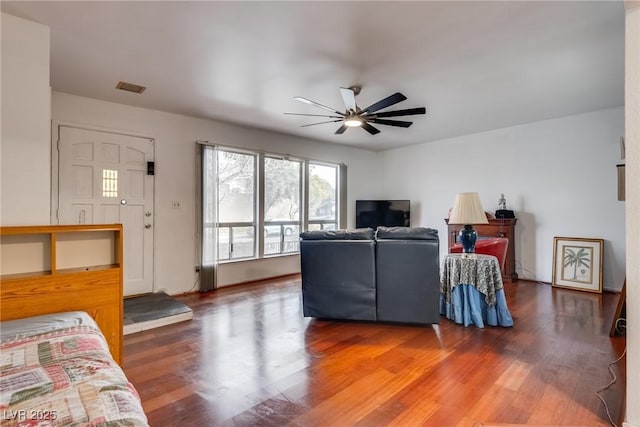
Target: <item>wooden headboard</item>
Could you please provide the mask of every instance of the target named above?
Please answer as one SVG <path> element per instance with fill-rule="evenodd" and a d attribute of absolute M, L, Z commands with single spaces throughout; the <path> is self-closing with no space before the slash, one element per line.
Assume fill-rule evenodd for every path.
<path fill-rule="evenodd" d="M 0 282 L 0 320 L 9 320 L 59 312 L 81 310 L 92 316 L 99 326 L 109 345 L 112 356 L 118 363 L 122 364 L 123 334 L 123 227 L 119 224 L 100 225 L 59 225 L 0 227 Z"/>

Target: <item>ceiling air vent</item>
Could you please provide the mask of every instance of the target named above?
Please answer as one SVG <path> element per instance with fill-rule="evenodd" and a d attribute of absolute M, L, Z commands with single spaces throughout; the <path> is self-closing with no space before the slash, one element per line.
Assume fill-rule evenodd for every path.
<path fill-rule="evenodd" d="M 145 91 L 146 87 L 130 83 L 120 81 L 116 86 L 116 89 L 120 89 L 126 91 L 137 93 L 139 94 Z"/>

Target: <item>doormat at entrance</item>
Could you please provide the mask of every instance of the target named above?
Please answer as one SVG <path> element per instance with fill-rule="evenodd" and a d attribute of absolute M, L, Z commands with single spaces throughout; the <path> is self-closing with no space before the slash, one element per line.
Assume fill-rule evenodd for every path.
<path fill-rule="evenodd" d="M 124 335 L 135 333 L 175 323 L 192 319 L 193 315 L 192 309 L 163 292 L 148 294 L 130 298 L 124 299 Z"/>

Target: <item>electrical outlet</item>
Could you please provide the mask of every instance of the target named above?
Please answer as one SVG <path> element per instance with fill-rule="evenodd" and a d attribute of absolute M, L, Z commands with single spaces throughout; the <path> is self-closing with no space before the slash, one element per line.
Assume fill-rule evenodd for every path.
<path fill-rule="evenodd" d="M 181 204 L 180 201 L 172 201 L 171 205 L 172 209 L 179 209 L 181 208 Z"/>

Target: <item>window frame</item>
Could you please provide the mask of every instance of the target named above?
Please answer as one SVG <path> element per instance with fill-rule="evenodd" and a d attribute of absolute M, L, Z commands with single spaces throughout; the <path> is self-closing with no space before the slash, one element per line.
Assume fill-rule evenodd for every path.
<path fill-rule="evenodd" d="M 310 219 L 308 214 L 309 206 L 309 201 L 307 197 L 305 208 L 306 206 L 307 214 L 305 224 L 305 230 L 310 230 L 311 225 L 318 225 L 321 230 L 325 229 L 325 225 L 330 224 L 334 224 L 334 230 L 339 228 L 341 214 L 340 191 L 341 186 L 340 181 L 340 165 L 326 162 L 311 160 L 307 160 L 306 165 L 306 169 L 305 188 L 307 189 L 307 193 L 310 193 L 311 166 L 315 165 L 327 167 L 331 167 L 335 169 L 335 183 L 334 194 L 335 206 L 333 219 L 315 220 Z"/>
<path fill-rule="evenodd" d="M 239 261 L 257 258 L 256 249 L 256 242 L 258 239 L 255 232 L 255 227 L 258 210 L 256 195 L 258 187 L 257 184 L 257 178 L 258 154 L 254 152 L 224 147 L 217 147 L 216 162 L 216 172 L 215 177 L 217 197 L 215 199 L 217 204 L 216 209 L 218 216 L 220 211 L 219 198 L 219 190 L 220 180 L 219 182 L 220 160 L 219 153 L 224 152 L 252 156 L 254 169 L 252 190 L 253 194 L 252 200 L 253 204 L 252 221 L 227 221 L 225 222 L 217 220 L 215 226 L 216 243 L 217 247 L 216 254 L 218 263 L 223 263 Z M 253 235 L 252 254 L 248 256 L 233 257 L 234 247 L 235 243 L 233 239 L 234 233 L 234 228 L 239 228 L 241 227 L 253 228 Z M 220 241 L 220 228 L 227 228 L 229 231 L 229 237 L 228 241 L 229 247 L 229 258 L 221 258 Z"/>
<path fill-rule="evenodd" d="M 203 224 L 203 231 L 213 225 L 215 240 L 215 262 L 221 264 L 243 261 L 295 255 L 299 255 L 299 241 L 295 241 L 297 248 L 293 250 L 285 250 L 285 237 L 286 225 L 297 226 L 299 233 L 316 226 L 323 230 L 326 226 L 333 223 L 336 230 L 340 227 L 346 215 L 342 201 L 346 199 L 346 166 L 342 164 L 319 160 L 296 157 L 274 153 L 219 145 L 215 145 L 215 168 L 213 175 L 215 193 L 214 197 L 216 216 L 216 221 L 212 224 Z M 234 153 L 252 156 L 254 169 L 253 180 L 253 221 L 233 221 L 223 222 L 219 220 L 219 198 L 220 190 L 219 171 L 219 158 L 220 152 Z M 299 205 L 300 213 L 297 220 L 287 220 L 265 221 L 265 158 L 278 159 L 299 162 L 300 166 L 299 181 Z M 335 169 L 335 181 L 334 190 L 335 206 L 333 218 L 317 220 L 309 219 L 309 198 L 311 173 L 310 169 L 312 165 L 331 167 Z M 249 227 L 253 236 L 252 252 L 250 256 L 233 257 L 234 235 L 234 229 L 240 227 Z M 265 227 L 280 226 L 279 235 L 280 241 L 278 253 L 265 253 Z M 220 230 L 228 228 L 228 237 L 229 251 L 223 254 L 229 254 L 229 258 L 220 258 L 223 253 L 220 249 Z"/>
<path fill-rule="evenodd" d="M 287 225 L 297 226 L 299 234 L 304 228 L 304 213 L 306 209 L 303 201 L 304 195 L 305 171 L 306 161 L 303 159 L 277 155 L 269 153 L 265 153 L 259 158 L 260 164 L 260 177 L 262 196 L 266 195 L 265 185 L 266 183 L 266 159 L 271 159 L 295 162 L 299 164 L 298 182 L 298 208 L 299 212 L 297 221 L 293 220 L 285 220 L 267 221 L 266 217 L 264 196 L 260 200 L 258 210 L 262 217 L 262 221 L 259 221 L 258 232 L 261 236 L 262 240 L 259 244 L 259 251 L 260 257 L 265 258 L 277 256 L 297 254 L 299 251 L 299 244 L 295 241 L 287 241 L 286 228 Z M 266 240 L 268 235 L 267 227 L 272 227 L 275 226 L 280 226 L 279 239 L 279 248 L 277 253 L 267 253 L 267 244 Z M 285 250 L 288 246 L 293 248 L 298 247 L 294 250 Z"/>

